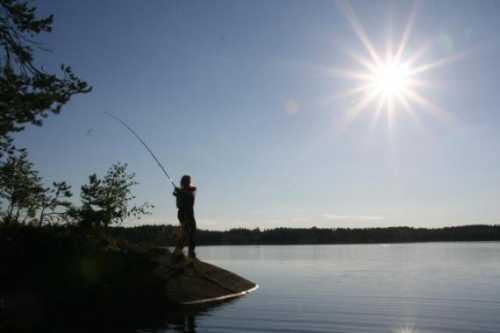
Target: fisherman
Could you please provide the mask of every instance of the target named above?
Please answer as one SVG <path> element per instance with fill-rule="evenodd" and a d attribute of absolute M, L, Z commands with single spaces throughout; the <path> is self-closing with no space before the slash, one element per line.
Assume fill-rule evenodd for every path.
<path fill-rule="evenodd" d="M 183 249 L 187 241 L 188 251 L 188 256 L 191 258 L 195 258 L 195 245 L 196 223 L 194 215 L 194 206 L 196 187 L 191 186 L 191 178 L 189 175 L 185 175 L 181 178 L 180 187 L 175 187 L 173 194 L 176 198 L 176 203 L 178 210 L 178 217 L 181 227 L 180 231 L 177 238 L 177 242 L 175 251 L 177 255 L 181 254 Z"/>

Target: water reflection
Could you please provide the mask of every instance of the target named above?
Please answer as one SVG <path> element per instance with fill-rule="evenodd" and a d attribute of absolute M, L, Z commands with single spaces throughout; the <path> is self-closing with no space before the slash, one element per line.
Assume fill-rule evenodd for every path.
<path fill-rule="evenodd" d="M 400 328 L 393 330 L 393 333 L 417 333 L 417 330 L 415 328 L 411 327 L 402 327 L 404 328 Z"/>
<path fill-rule="evenodd" d="M 149 329 L 147 330 L 140 329 L 135 331 L 138 333 L 148 333 L 153 332 L 157 333 L 164 332 L 177 332 L 196 333 L 196 316 L 204 311 L 197 311 L 190 309 L 184 309 L 180 308 L 169 312 L 161 328 L 154 330 Z"/>
<path fill-rule="evenodd" d="M 220 309 L 234 302 L 238 302 L 238 299 L 231 299 L 223 302 L 213 304 L 201 305 L 184 306 L 170 309 L 165 315 L 161 324 L 154 328 L 147 328 L 135 329 L 133 333 L 157 333 L 172 332 L 195 333 L 197 332 L 196 318 L 209 316 L 209 313 L 217 309 Z"/>
<path fill-rule="evenodd" d="M 51 311 L 46 311 L 35 320 L 26 314 L 19 314 L 18 317 L 24 315 L 25 320 L 15 320 L 2 323 L 3 317 L 0 317 L 0 332 L 6 332 L 26 333 L 30 332 L 45 333 L 65 333 L 69 330 L 74 333 L 100 332 L 117 333 L 147 333 L 180 332 L 193 333 L 197 332 L 197 318 L 202 317 L 206 318 L 212 316 L 211 312 L 222 308 L 231 303 L 238 302 L 237 298 L 222 303 L 206 305 L 170 307 L 164 310 L 152 308 L 146 305 L 129 304 L 129 310 L 120 312 L 111 310 L 103 313 L 94 309 L 78 312 L 73 311 L 52 313 Z"/>

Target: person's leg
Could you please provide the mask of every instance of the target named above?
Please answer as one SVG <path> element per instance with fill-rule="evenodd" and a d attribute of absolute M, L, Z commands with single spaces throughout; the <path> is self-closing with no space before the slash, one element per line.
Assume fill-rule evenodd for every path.
<path fill-rule="evenodd" d="M 180 225 L 177 230 L 175 253 L 179 255 L 182 254 L 183 247 L 185 246 L 186 240 L 185 220 L 183 215 L 179 210 L 178 214 L 178 218 Z"/>
<path fill-rule="evenodd" d="M 176 239 L 175 252 L 177 253 L 181 253 L 185 242 L 184 237 L 185 239 L 182 225 L 176 228 Z"/>
<path fill-rule="evenodd" d="M 194 217 L 192 217 L 189 222 L 188 240 L 188 244 L 189 250 L 188 255 L 193 258 L 196 257 L 195 250 L 196 225 L 196 221 L 195 221 Z"/>

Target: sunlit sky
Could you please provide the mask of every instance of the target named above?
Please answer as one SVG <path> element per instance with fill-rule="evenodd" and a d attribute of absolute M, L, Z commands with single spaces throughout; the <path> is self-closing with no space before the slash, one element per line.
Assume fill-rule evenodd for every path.
<path fill-rule="evenodd" d="M 114 161 L 127 162 L 141 184 L 135 189 L 138 202 L 147 201 L 156 205 L 151 216 L 125 224 L 177 223 L 171 186 L 143 147 L 121 125 L 103 114 L 112 111 L 139 132 L 178 182 L 183 173 L 192 174 L 199 189 L 196 206 L 198 226 L 205 229 L 293 227 L 365 227 L 402 225 L 431 227 L 500 222 L 500 96 L 498 92 L 500 60 L 500 3 L 496 1 L 350 1 L 95 1 L 55 0 L 38 2 L 41 13 L 55 14 L 54 32 L 42 39 L 53 52 L 40 54 L 39 60 L 48 70 L 64 61 L 95 88 L 91 94 L 75 97 L 59 116 L 50 116 L 41 128 L 30 126 L 16 138 L 18 145 L 26 147 L 46 181 L 68 180 L 78 196 L 80 186 L 92 172 L 103 174 Z M 387 60 L 398 53 L 402 40 L 406 40 L 398 61 Z M 379 73 L 394 73 L 395 68 L 404 68 L 388 79 Z M 373 52 L 381 59 L 377 67 Z"/>

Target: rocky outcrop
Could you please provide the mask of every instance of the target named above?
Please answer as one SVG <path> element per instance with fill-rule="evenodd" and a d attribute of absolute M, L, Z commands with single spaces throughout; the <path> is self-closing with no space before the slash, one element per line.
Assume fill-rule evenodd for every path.
<path fill-rule="evenodd" d="M 231 298 L 241 296 L 257 288 L 256 284 L 236 274 L 221 268 L 204 262 L 197 259 L 192 259 L 184 257 L 176 260 L 173 255 L 166 253 L 157 258 L 158 266 L 155 272 L 165 280 L 165 287 L 164 291 L 167 298 L 172 302 L 178 304 L 195 304 L 221 301 Z"/>
<path fill-rule="evenodd" d="M 0 331 L 30 332 L 61 324 L 63 328 L 76 325 L 82 327 L 118 322 L 124 325 L 135 326 L 138 321 L 149 323 L 156 319 L 161 319 L 177 305 L 217 302 L 243 295 L 257 286 L 254 283 L 226 270 L 199 260 L 184 257 L 176 258 L 167 249 L 132 244 L 97 234 L 91 234 L 76 228 L 40 228 L 20 226 L 10 227 L 0 226 L 0 257 L 2 264 L 0 268 Z"/>

